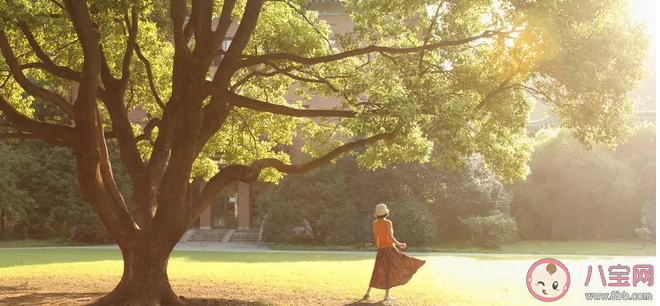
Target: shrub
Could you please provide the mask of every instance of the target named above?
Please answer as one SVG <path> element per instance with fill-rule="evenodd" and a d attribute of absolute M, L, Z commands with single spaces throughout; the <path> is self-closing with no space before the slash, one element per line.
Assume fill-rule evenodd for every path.
<path fill-rule="evenodd" d="M 282 180 L 279 186 L 264 193 L 256 202 L 262 215 L 269 214 L 265 226 L 266 240 L 277 242 L 303 241 L 313 238 L 316 243 L 327 243 L 331 241 L 344 243 L 357 241 L 358 214 L 354 205 L 349 202 L 344 202 L 348 197 L 346 192 L 347 188 L 344 177 L 337 167 L 327 166 L 315 170 L 305 175 L 291 175 Z"/>
<path fill-rule="evenodd" d="M 435 237 L 436 222 L 427 206 L 418 200 L 413 198 L 403 198 L 386 203 L 391 213 L 390 219 L 393 221 L 394 237 L 398 240 L 411 246 L 419 246 L 430 243 Z"/>
<path fill-rule="evenodd" d="M 635 233 L 638 239 L 642 242 L 652 242 L 653 240 L 653 238 L 652 231 L 646 227 L 642 227 L 635 229 Z"/>
<path fill-rule="evenodd" d="M 274 194 L 267 192 L 256 201 L 263 203 L 268 203 L 267 215 L 264 226 L 264 237 L 266 241 L 287 242 L 298 240 L 294 228 L 297 226 L 303 226 L 303 220 L 301 215 L 296 213 L 294 205 L 290 202 L 282 201 L 276 198 Z"/>
<path fill-rule="evenodd" d="M 489 216 L 475 216 L 465 219 L 460 219 L 461 224 L 467 228 L 471 235 L 471 241 L 476 245 L 491 248 L 498 248 L 505 244 L 515 241 L 517 233 L 517 223 L 513 218 L 500 212 L 495 212 Z"/>
<path fill-rule="evenodd" d="M 325 245 L 350 245 L 356 243 L 358 240 L 360 227 L 359 224 L 359 215 L 357 210 L 353 204 L 347 203 L 334 209 L 328 210 L 320 219 L 320 225 L 323 229 L 324 234 L 321 240 Z"/>

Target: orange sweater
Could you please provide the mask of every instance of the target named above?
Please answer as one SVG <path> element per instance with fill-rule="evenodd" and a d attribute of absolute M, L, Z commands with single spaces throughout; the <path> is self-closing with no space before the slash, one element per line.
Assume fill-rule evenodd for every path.
<path fill-rule="evenodd" d="M 373 231 L 376 242 L 378 249 L 389 247 L 392 247 L 394 243 L 392 239 L 390 239 L 387 223 L 384 219 L 373 221 Z"/>

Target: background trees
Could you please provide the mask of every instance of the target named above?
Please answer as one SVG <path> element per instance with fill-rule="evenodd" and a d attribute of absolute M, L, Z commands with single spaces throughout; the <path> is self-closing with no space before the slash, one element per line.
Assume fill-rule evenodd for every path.
<path fill-rule="evenodd" d="M 397 237 L 417 245 L 429 244 L 440 241 L 470 241 L 478 245 L 494 247 L 520 239 L 538 240 L 627 239 L 634 238 L 637 232 L 646 237 L 642 227 L 654 231 L 655 193 L 655 126 L 649 123 L 641 124 L 628 141 L 620 145 L 613 151 L 599 145 L 587 150 L 566 130 L 543 130 L 535 136 L 534 152 L 529 165 L 531 173 L 526 180 L 509 185 L 504 183 L 486 167 L 479 156 L 471 156 L 462 167 L 438 169 L 426 164 L 408 163 L 375 171 L 360 169 L 354 159 L 344 159 L 306 175 L 288 177 L 258 200 L 262 212 L 270 214 L 265 232 L 271 241 L 292 241 L 304 239 L 304 220 L 312 220 L 309 233 L 323 233 L 322 237 L 313 235 L 317 243 L 336 244 L 347 244 L 372 241 L 370 224 L 373 219 L 373 207 L 379 203 L 387 203 L 393 211 L 392 219 L 397 221 Z M 332 233 L 342 238 L 333 240 L 325 238 Z M 328 223 L 317 222 L 321 220 L 334 220 Z M 292 231 L 297 226 L 301 231 Z"/>
<path fill-rule="evenodd" d="M 54 238 L 71 238 L 78 241 L 90 243 L 95 242 L 110 242 L 111 238 L 98 217 L 80 194 L 76 174 L 76 165 L 70 150 L 53 146 L 41 141 L 29 142 L 14 142 L 0 141 L 0 152 L 3 157 L 0 163 L 0 178 L 6 183 L 2 185 L 3 210 L 5 210 L 5 238 L 29 238 L 33 239 Z M 116 154 L 112 154 L 119 188 L 127 195 L 131 194 L 129 179 L 123 167 L 118 161 Z"/>

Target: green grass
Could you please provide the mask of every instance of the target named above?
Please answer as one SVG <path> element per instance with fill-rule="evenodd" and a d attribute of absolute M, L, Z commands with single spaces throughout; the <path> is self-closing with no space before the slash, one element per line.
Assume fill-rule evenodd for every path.
<path fill-rule="evenodd" d="M 172 253 L 168 271 L 175 291 L 187 297 L 206 298 L 220 298 L 235 297 L 261 305 L 353 305 L 363 294 L 369 281 L 375 254 L 279 253 L 183 252 Z M 395 305 L 538 305 L 542 304 L 531 297 L 525 285 L 525 276 L 531 264 L 543 256 L 527 256 L 505 257 L 496 255 L 460 256 L 436 256 L 419 256 L 427 262 L 406 286 L 394 288 L 392 292 L 398 299 Z M 22 250 L 0 250 L 0 278 L 6 286 L 25 284 L 49 287 L 41 290 L 47 292 L 67 290 L 105 292 L 110 291 L 119 279 L 122 267 L 120 250 L 91 249 Z M 585 288 L 583 284 L 588 266 L 608 258 L 559 258 L 568 268 L 575 283 L 558 305 L 583 305 Z M 640 264 L 653 259 L 617 258 L 616 264 L 628 265 Z M 610 292 L 610 288 L 602 288 L 597 279 L 593 279 L 589 291 Z M 644 286 L 626 288 L 627 292 L 655 290 Z M 374 289 L 371 301 L 382 298 L 383 291 Z M 635 305 L 653 305 L 653 302 L 636 302 Z M 0 289 L 0 304 L 3 304 L 3 293 Z M 609 264 L 615 264 L 610 258 Z"/>
<path fill-rule="evenodd" d="M 442 246 L 420 247 L 409 247 L 405 251 L 412 252 L 468 253 L 511 254 L 587 255 L 610 255 L 633 256 L 656 256 L 656 244 L 631 241 L 529 241 L 527 242 L 520 242 L 504 246 L 500 249 L 492 249 L 470 246 L 462 244 L 447 244 Z M 362 244 L 345 246 L 328 246 L 301 244 L 269 243 L 270 248 L 276 250 L 298 250 L 321 251 L 373 251 L 374 246 Z"/>
<path fill-rule="evenodd" d="M 6 241 L 0 240 L 0 248 L 12 248 L 35 247 L 60 246 L 68 246 L 83 245 L 80 243 L 76 243 L 68 239 L 54 238 L 56 239 L 49 239 L 37 240 L 33 239 L 13 240 Z"/>

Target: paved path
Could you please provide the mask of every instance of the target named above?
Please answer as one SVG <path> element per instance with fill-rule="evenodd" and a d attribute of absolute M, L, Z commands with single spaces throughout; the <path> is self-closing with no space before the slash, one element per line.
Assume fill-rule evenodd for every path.
<path fill-rule="evenodd" d="M 179 242 L 175 247 L 176 251 L 195 251 L 218 252 L 253 252 L 276 253 L 315 253 L 338 254 L 375 254 L 375 251 L 323 251 L 301 250 L 271 250 L 266 243 L 260 242 L 187 242 Z M 526 256 L 537 257 L 560 258 L 633 258 L 638 257 L 655 258 L 655 256 L 626 256 L 604 255 L 562 255 L 540 254 L 507 254 L 485 253 L 457 253 L 435 252 L 406 252 L 406 254 L 417 256 L 482 256 L 505 257 L 517 257 Z M 8 248 L 0 248 L 0 251 L 10 249 L 118 249 L 118 245 L 100 245 L 98 246 L 64 246 L 42 247 Z"/>

